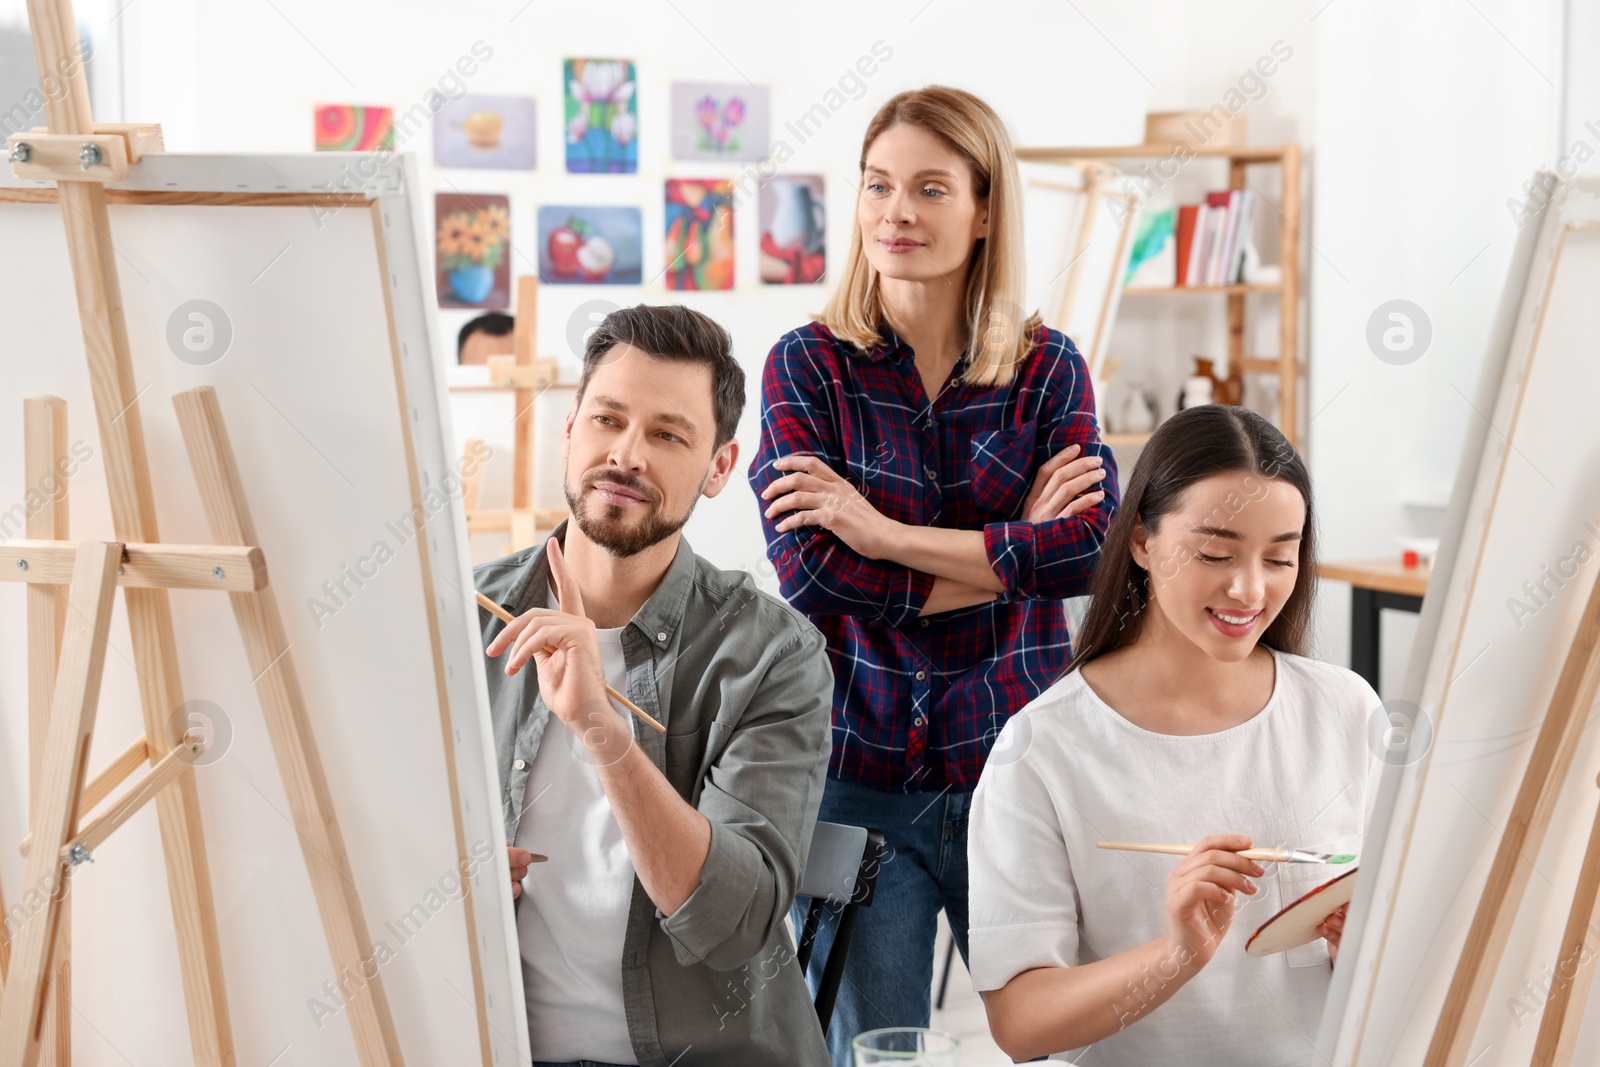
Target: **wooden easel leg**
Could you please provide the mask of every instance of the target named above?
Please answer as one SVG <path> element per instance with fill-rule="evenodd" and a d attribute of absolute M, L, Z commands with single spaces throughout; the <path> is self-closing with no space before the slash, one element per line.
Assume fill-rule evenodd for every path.
<path fill-rule="evenodd" d="M 458 466 L 462 482 L 463 504 L 464 510 L 469 512 L 477 510 L 482 478 L 482 457 L 487 449 L 482 439 L 470 439 L 465 442 L 463 454 Z"/>
<path fill-rule="evenodd" d="M 513 488 L 511 505 L 514 511 L 534 508 L 533 492 L 536 468 L 534 461 L 537 391 L 531 388 L 518 388 L 514 392 Z M 536 276 L 528 275 L 517 278 L 513 337 L 515 362 L 519 365 L 530 365 L 534 362 L 537 343 L 537 310 L 538 280 Z M 525 547 L 512 537 L 515 548 Z"/>
<path fill-rule="evenodd" d="M 363 1065 L 398 1065 L 403 1062 L 392 1019 L 323 768 L 272 588 L 230 594 L 287 795 L 337 975 L 354 977 L 357 989 L 348 999 L 356 1047 Z M 221 545 L 250 545 L 258 543 L 214 389 L 207 387 L 181 393 L 174 397 L 182 432 L 215 541 Z"/>
<path fill-rule="evenodd" d="M 29 539 L 63 541 L 69 536 L 67 485 L 65 475 L 68 459 L 67 407 L 61 398 L 43 395 L 24 400 L 25 484 L 43 497 L 45 504 L 27 517 L 25 529 Z M 42 760 L 65 620 L 65 588 L 31 584 L 27 587 L 30 784 L 30 812 L 36 811 L 37 789 L 43 778 Z M 43 1067 L 66 1067 L 70 1062 L 70 1011 L 64 1010 L 63 995 L 70 1004 L 70 986 L 64 984 L 69 973 L 71 900 L 63 898 L 53 958 L 56 962 L 44 999 Z"/>
<path fill-rule="evenodd" d="M 94 182 L 62 182 L 60 192 L 73 263 L 114 525 L 123 542 L 156 543 L 160 540 L 136 390 L 133 383 L 103 189 Z M 160 794 L 156 801 L 195 1062 L 204 1065 L 231 1065 L 234 1052 L 199 803 L 193 776 L 185 776 Z M 127 588 L 123 590 L 142 706 L 145 734 L 153 759 L 163 757 L 176 741 L 174 714 L 183 704 L 169 599 L 165 588 Z M 117 328 L 107 333 L 98 326 L 107 307 Z"/>
<path fill-rule="evenodd" d="M 58 188 L 97 419 L 114 528 L 123 543 L 156 543 L 160 540 L 121 298 L 104 188 L 94 181 L 63 181 Z M 233 1064 L 234 1052 L 221 964 L 220 947 L 194 776 L 184 776 L 156 799 L 195 1063 L 208 1066 Z M 167 590 L 127 588 L 124 592 L 147 741 L 153 759 L 163 757 L 176 741 L 173 716 L 183 703 Z M 76 34 L 69 1 L 29 0 L 29 17 L 40 71 L 71 70 L 59 80 L 62 91 L 45 99 L 48 130 L 59 135 L 93 132 L 83 65 L 66 63 Z"/>
<path fill-rule="evenodd" d="M 1590 987 L 1598 961 L 1594 957 L 1600 950 L 1599 940 L 1588 936 L 1588 931 L 1600 918 L 1600 811 L 1598 811 L 1586 850 L 1568 919 L 1556 959 L 1554 980 L 1543 1010 L 1543 1015 L 1530 1067 L 1569 1067 Z M 1569 1011 L 1573 1004 L 1580 1006 L 1577 1012 Z"/>
<path fill-rule="evenodd" d="M 534 510 L 512 510 L 510 517 L 510 542 L 507 552 L 515 552 L 532 545 L 536 538 L 536 524 Z"/>
<path fill-rule="evenodd" d="M 57 182 L 100 438 L 114 528 L 123 543 L 156 543 L 160 540 L 122 303 L 104 188 L 94 180 Z M 156 798 L 194 1058 L 201 1067 L 232 1067 L 234 1054 L 221 965 L 220 946 L 193 775 L 185 775 Z M 153 760 L 165 755 L 177 740 L 173 715 L 183 704 L 169 602 L 164 589 L 125 589 L 125 600 L 148 745 Z M 48 131 L 61 135 L 92 134 L 93 122 L 83 64 L 71 61 L 77 33 L 70 0 L 28 0 L 28 12 L 38 70 L 54 78 L 58 91 L 45 95 L 44 108 Z M 37 862 L 53 860 L 46 840 L 35 833 Z M 58 701 L 52 709 L 51 731 L 56 728 Z M 0 1062 L 10 1067 L 17 1061 L 0 1055 Z"/>
<path fill-rule="evenodd" d="M 17 905 L 24 913 L 16 934 L 15 965 L 0 1013 L 0 1062 L 10 1067 L 36 1067 L 39 1053 L 41 1010 L 69 871 L 60 851 L 76 831 L 86 758 L 96 714 L 121 545 L 88 541 L 80 546 L 71 589 L 71 608 L 49 722 L 47 741 L 31 819 L 34 846 L 27 861 L 26 893 Z"/>
<path fill-rule="evenodd" d="M 1526 857 L 1538 855 L 1585 723 L 1600 686 L 1600 583 L 1598 579 L 1590 592 L 1533 749 L 1424 1060 L 1425 1067 L 1463 1067 L 1533 869 Z"/>
<path fill-rule="evenodd" d="M 0 1001 L 3 1001 L 7 976 L 9 972 L 10 952 L 10 942 L 9 927 L 5 920 L 10 910 L 6 907 L 3 887 L 0 887 Z"/>

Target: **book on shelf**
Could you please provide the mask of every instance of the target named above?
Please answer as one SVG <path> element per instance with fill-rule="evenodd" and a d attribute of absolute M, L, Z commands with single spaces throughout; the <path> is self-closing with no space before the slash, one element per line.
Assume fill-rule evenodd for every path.
<path fill-rule="evenodd" d="M 1218 287 L 1240 284 L 1245 253 L 1251 239 L 1251 217 L 1256 197 L 1254 190 L 1247 188 L 1242 190 L 1222 190 L 1208 193 L 1202 203 L 1178 205 L 1171 244 L 1175 259 L 1172 282 L 1177 287 Z M 1155 270 L 1136 276 L 1130 272 L 1128 284 L 1142 286 L 1160 286 Z M 1163 262 L 1160 278 L 1168 277 Z"/>
<path fill-rule="evenodd" d="M 1230 219 L 1230 190 L 1208 193 L 1205 201 L 1212 230 L 1204 263 L 1203 284 L 1210 286 L 1225 284 L 1222 280 L 1224 272 L 1225 248 Z"/>
<path fill-rule="evenodd" d="M 1179 206 L 1176 243 L 1177 273 L 1176 284 L 1181 287 L 1189 284 L 1189 263 L 1194 242 L 1200 205 L 1188 204 Z"/>
<path fill-rule="evenodd" d="M 1164 207 L 1148 206 L 1139 213 L 1133 244 L 1123 282 L 1125 287 L 1148 288 L 1173 288 L 1176 284 L 1175 222 L 1177 211 L 1169 204 Z"/>

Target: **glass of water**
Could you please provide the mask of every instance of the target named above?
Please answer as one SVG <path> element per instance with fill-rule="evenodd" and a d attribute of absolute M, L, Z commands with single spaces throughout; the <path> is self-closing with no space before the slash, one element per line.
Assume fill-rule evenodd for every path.
<path fill-rule="evenodd" d="M 945 1032 L 921 1028 L 887 1028 L 869 1031 L 856 1036 L 852 1043 L 855 1067 L 958 1067 L 960 1040 Z"/>

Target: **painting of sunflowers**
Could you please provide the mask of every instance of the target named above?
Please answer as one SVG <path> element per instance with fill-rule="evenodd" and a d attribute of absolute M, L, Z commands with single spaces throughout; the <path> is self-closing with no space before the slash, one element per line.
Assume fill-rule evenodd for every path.
<path fill-rule="evenodd" d="M 612 59 L 567 59 L 564 64 L 565 84 L 565 134 L 567 171 L 574 173 L 636 173 L 638 160 L 636 78 L 632 61 Z"/>
<path fill-rule="evenodd" d="M 505 196 L 485 195 L 436 194 L 437 291 L 440 307 L 452 308 L 507 309 L 510 303 L 509 228 L 508 200 Z"/>
<path fill-rule="evenodd" d="M 677 82 L 672 85 L 671 98 L 672 153 L 674 158 L 697 160 L 760 161 L 768 157 L 770 146 L 770 110 L 768 89 L 748 84 Z"/>
<path fill-rule="evenodd" d="M 666 285 L 669 290 L 726 290 L 734 287 L 734 262 L 732 182 L 727 180 L 700 180 L 668 179 L 666 183 L 665 210 Z"/>

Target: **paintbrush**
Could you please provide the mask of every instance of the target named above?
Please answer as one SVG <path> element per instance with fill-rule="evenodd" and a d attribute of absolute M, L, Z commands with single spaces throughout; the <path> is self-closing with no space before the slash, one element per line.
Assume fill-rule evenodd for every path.
<path fill-rule="evenodd" d="M 612 699 L 659 732 L 665 733 L 665 727 L 613 687 L 607 684 L 606 691 Z M 504 622 L 509 623 L 516 621 L 514 616 L 481 592 L 476 592 L 476 599 L 478 604 Z"/>
<path fill-rule="evenodd" d="M 1239 856 L 1259 862 L 1342 864 L 1354 863 L 1357 857 L 1353 854 L 1336 854 L 1294 849 L 1253 848 L 1237 851 Z M 1195 846 L 1101 841 L 1096 843 L 1096 848 L 1173 855 L 1189 855 Z"/>

